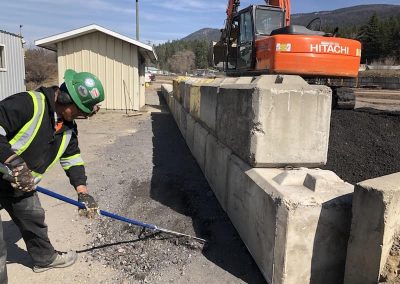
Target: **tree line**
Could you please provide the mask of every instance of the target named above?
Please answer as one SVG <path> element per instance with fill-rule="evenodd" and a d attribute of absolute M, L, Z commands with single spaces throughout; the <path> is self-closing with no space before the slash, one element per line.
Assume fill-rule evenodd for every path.
<path fill-rule="evenodd" d="M 362 44 L 362 52 L 361 63 L 365 63 L 370 64 L 375 62 L 379 62 L 389 64 L 400 64 L 400 16 L 381 19 L 375 14 L 370 17 L 367 23 L 361 26 L 354 26 L 342 27 L 337 36 L 359 40 Z M 206 40 L 196 40 L 192 41 L 174 40 L 159 45 L 154 47 L 158 57 L 158 67 L 163 70 L 168 70 L 172 72 L 179 73 L 189 72 L 194 69 L 205 69 L 213 66 L 212 61 L 212 52 L 211 43 Z M 334 27 L 326 27 L 324 31 L 333 31 Z"/>
<path fill-rule="evenodd" d="M 206 40 L 194 40 L 190 41 L 178 40 L 170 41 L 154 47 L 158 58 L 158 67 L 162 70 L 166 70 L 177 73 L 181 73 L 188 72 L 195 69 L 205 69 L 211 66 L 212 57 L 211 50 L 211 43 Z"/>
<path fill-rule="evenodd" d="M 376 14 L 372 15 L 367 23 L 361 26 L 357 27 L 356 26 L 341 28 L 340 37 L 351 38 L 358 40 L 362 43 L 362 55 L 361 62 L 369 64 L 376 62 L 391 64 L 400 64 L 400 15 L 396 17 L 392 17 L 385 19 L 380 19 Z"/>

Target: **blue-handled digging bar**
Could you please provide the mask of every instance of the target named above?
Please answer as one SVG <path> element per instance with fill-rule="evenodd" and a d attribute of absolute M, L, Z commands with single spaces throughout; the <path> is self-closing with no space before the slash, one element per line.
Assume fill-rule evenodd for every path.
<path fill-rule="evenodd" d="M 99 210 L 99 214 L 108 217 L 125 222 L 131 224 L 144 228 L 152 230 L 156 232 L 161 232 L 172 235 L 176 236 L 185 237 L 199 241 L 205 244 L 206 240 L 204 239 L 193 236 L 165 229 L 158 227 L 155 225 L 142 222 L 132 219 L 127 218 L 122 216 L 102 210 Z M 84 204 L 72 199 L 44 188 L 37 185 L 36 191 L 60 200 L 65 202 L 76 206 L 82 209 L 86 208 Z"/>

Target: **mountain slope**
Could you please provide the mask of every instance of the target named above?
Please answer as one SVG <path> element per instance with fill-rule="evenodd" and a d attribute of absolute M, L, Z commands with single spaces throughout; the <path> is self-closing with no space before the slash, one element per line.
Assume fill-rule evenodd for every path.
<path fill-rule="evenodd" d="M 400 15 L 400 5 L 395 5 L 377 4 L 375 5 L 362 5 L 339 9 L 331 11 L 322 11 L 310 13 L 300 14 L 293 14 L 291 18 L 293 23 L 291 24 L 306 25 L 313 19 L 317 17 L 320 17 L 324 26 L 338 27 L 349 26 L 357 26 L 365 24 L 375 12 L 380 19 L 386 19 L 392 16 Z"/>
<path fill-rule="evenodd" d="M 196 40 L 202 40 L 204 39 L 210 41 L 218 41 L 220 37 L 221 33 L 219 29 L 205 28 L 203 28 L 181 39 L 185 41 Z"/>

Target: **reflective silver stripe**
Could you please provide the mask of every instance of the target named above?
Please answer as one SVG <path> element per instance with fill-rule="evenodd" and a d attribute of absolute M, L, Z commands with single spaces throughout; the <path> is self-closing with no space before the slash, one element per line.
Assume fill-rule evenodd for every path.
<path fill-rule="evenodd" d="M 32 174 L 34 178 L 34 182 L 36 186 L 42 179 L 43 175 L 36 172 L 32 171 Z"/>
<path fill-rule="evenodd" d="M 4 128 L 0 126 L 0 135 L 4 136 L 8 135 L 7 134 Z"/>
<path fill-rule="evenodd" d="M 69 157 L 63 158 L 60 159 L 60 163 L 64 170 L 68 170 L 70 168 L 74 166 L 83 165 L 84 165 L 84 162 L 80 154 L 77 154 Z"/>
<path fill-rule="evenodd" d="M 26 150 L 29 146 L 32 141 L 35 137 L 39 129 L 42 122 L 43 117 L 45 110 L 45 97 L 42 93 L 30 91 L 29 94 L 32 98 L 34 106 L 34 112 L 33 116 L 22 128 L 10 142 L 12 149 L 18 154 L 20 154 Z"/>

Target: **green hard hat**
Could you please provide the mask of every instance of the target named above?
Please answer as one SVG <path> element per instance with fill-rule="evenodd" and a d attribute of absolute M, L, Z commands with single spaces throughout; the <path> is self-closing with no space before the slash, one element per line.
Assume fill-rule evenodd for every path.
<path fill-rule="evenodd" d="M 80 110 L 88 114 L 92 112 L 95 105 L 103 101 L 104 99 L 104 90 L 102 85 L 99 79 L 94 75 L 88 72 L 82 72 L 78 73 L 71 69 L 67 69 L 64 74 L 64 78 L 66 86 L 71 97 L 74 102 Z"/>

